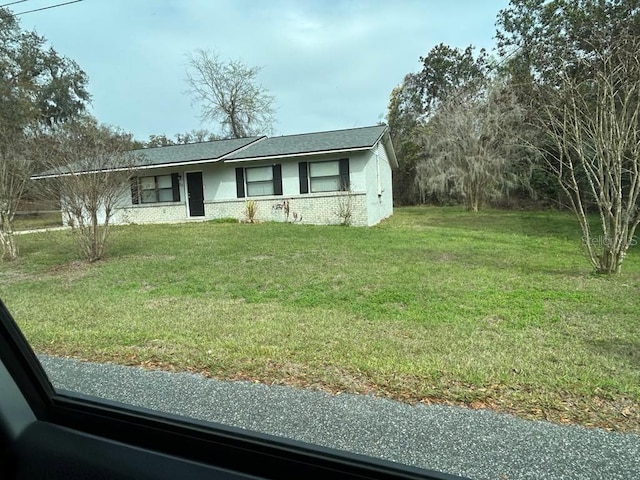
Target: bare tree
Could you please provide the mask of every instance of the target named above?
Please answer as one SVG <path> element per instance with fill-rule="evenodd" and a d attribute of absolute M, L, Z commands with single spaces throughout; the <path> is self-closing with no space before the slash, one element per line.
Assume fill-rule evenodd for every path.
<path fill-rule="evenodd" d="M 83 256 L 91 262 L 101 259 L 104 254 L 110 227 L 110 221 L 120 200 L 130 192 L 130 182 L 135 172 L 139 159 L 136 153 L 131 151 L 131 136 L 111 127 L 97 124 L 94 119 L 87 118 L 57 126 L 50 137 L 43 163 L 50 169 L 37 177 L 42 183 L 42 190 L 60 194 L 62 210 L 77 239 Z"/>
<path fill-rule="evenodd" d="M 582 65 L 577 65 L 573 62 L 562 73 L 562 82 L 559 88 L 548 88 L 541 91 L 540 125 L 551 140 L 552 148 L 546 148 L 544 153 L 581 226 L 584 244 L 588 257 L 597 273 L 618 273 L 629 246 L 634 243 L 634 233 L 640 221 L 640 40 L 632 35 L 622 35 L 612 44 L 597 44 L 592 55 L 581 59 Z M 590 222 L 588 205 L 594 205 L 599 217 L 599 228 L 595 228 Z M 578 78 L 572 73 L 578 66 L 592 73 L 586 78 Z"/>
<path fill-rule="evenodd" d="M 238 138 L 259 134 L 272 133 L 274 118 L 274 97 L 268 94 L 265 88 L 256 83 L 256 77 L 262 67 L 249 67 L 240 61 L 234 60 L 227 63 L 221 61 L 215 52 L 200 49 L 188 56 L 187 73 L 188 90 L 193 99 L 193 103 L 201 106 L 201 119 L 219 122 L 227 137 Z"/>
<path fill-rule="evenodd" d="M 15 240 L 13 226 L 13 221 L 33 168 L 33 163 L 29 155 L 29 140 L 25 135 L 17 136 L 11 141 L 0 141 L 0 246 L 2 250 L 2 259 L 12 260 L 18 257 L 18 247 Z M 0 136 L 5 136 L 3 131 Z"/>
<path fill-rule="evenodd" d="M 342 226 L 351 226 L 353 222 L 356 208 L 356 198 L 350 187 L 344 192 L 340 192 L 341 195 L 337 197 L 337 204 L 335 212 L 339 219 Z"/>
<path fill-rule="evenodd" d="M 513 171 L 510 151 L 516 143 L 515 133 L 521 114 L 513 95 L 497 82 L 485 87 L 475 87 L 457 92 L 441 104 L 437 112 L 426 126 L 423 140 L 426 150 L 426 159 L 418 163 L 416 170 L 416 181 L 422 194 L 460 195 L 469 210 L 477 212 L 490 200 L 498 198 L 518 183 Z"/>
<path fill-rule="evenodd" d="M 203 142 L 210 142 L 219 139 L 219 136 L 205 129 L 193 129 L 189 132 L 179 133 L 174 136 L 176 140 L 174 141 L 178 144 L 185 144 Z"/>

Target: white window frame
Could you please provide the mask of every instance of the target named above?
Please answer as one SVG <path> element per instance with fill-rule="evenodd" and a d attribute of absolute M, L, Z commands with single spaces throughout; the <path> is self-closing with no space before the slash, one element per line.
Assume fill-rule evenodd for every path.
<path fill-rule="evenodd" d="M 249 197 L 270 196 L 275 194 L 273 174 L 273 165 L 264 165 L 266 166 L 246 167 L 244 172 L 246 192 L 246 196 Z M 261 169 L 268 172 L 269 179 L 255 180 L 249 180 L 250 170 L 255 172 Z M 269 184 L 271 192 L 267 193 L 251 193 L 250 191 L 252 187 L 265 186 Z"/>
<path fill-rule="evenodd" d="M 340 160 L 326 160 L 328 161 L 312 162 L 308 162 L 309 174 L 309 189 L 310 193 L 319 193 L 341 191 Z M 337 174 L 333 175 L 312 175 L 313 165 L 326 164 L 329 163 L 335 163 L 337 170 Z M 314 180 L 327 180 L 329 179 L 335 179 L 337 183 L 337 188 L 333 189 L 314 189 Z"/>
<path fill-rule="evenodd" d="M 165 175 L 147 176 L 138 178 L 138 196 L 140 205 L 141 204 L 166 203 L 173 202 L 173 180 L 171 174 L 167 174 Z M 144 179 L 153 179 L 154 187 L 153 189 L 149 188 L 143 189 Z M 168 177 L 170 183 L 169 187 L 160 187 L 159 179 L 163 177 Z M 150 201 L 145 199 L 145 192 L 154 192 L 154 200 Z M 165 193 L 168 191 L 170 194 L 170 200 L 160 200 L 161 193 Z"/>

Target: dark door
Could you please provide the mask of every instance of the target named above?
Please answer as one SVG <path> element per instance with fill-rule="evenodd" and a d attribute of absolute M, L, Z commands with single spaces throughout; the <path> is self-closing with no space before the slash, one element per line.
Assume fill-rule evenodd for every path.
<path fill-rule="evenodd" d="M 202 172 L 190 172 L 186 174 L 187 184 L 187 190 L 189 209 L 189 215 L 192 217 L 205 215 L 204 204 L 204 197 L 202 176 Z"/>

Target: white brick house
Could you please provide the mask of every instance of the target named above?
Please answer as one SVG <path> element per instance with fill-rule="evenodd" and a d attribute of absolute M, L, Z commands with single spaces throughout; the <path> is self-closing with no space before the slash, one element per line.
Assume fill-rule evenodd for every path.
<path fill-rule="evenodd" d="M 351 129 L 275 137 L 256 137 L 160 147 L 138 150 L 144 160 L 140 165 L 132 182 L 130 191 L 124 192 L 111 223 L 156 223 L 197 219 L 234 218 L 240 220 L 245 219 L 245 201 L 254 199 L 257 204 L 256 220 L 265 221 L 297 221 L 315 224 L 341 224 L 340 208 L 348 205 L 352 212 L 351 225 L 372 226 L 393 214 L 391 171 L 398 165 L 387 127 L 383 125 Z"/>

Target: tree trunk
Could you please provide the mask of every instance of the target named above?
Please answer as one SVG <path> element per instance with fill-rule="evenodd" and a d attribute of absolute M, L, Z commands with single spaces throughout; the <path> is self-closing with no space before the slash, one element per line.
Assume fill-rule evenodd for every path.
<path fill-rule="evenodd" d="M 98 222 L 97 213 L 95 208 L 93 208 L 90 215 L 90 239 L 89 239 L 91 247 L 89 262 L 93 262 L 99 260 L 101 256 L 100 247 L 99 229 Z"/>
<path fill-rule="evenodd" d="M 605 247 L 599 257 L 599 264 L 597 270 L 596 268 L 597 273 L 609 274 L 614 273 L 620 273 L 622 261 L 625 253 L 617 251 L 613 248 Z"/>
<path fill-rule="evenodd" d="M 473 194 L 469 196 L 469 198 L 468 209 L 473 212 L 475 213 L 479 212 L 480 208 L 480 204 L 478 196 L 474 194 Z"/>
<path fill-rule="evenodd" d="M 15 260 L 18 256 L 18 247 L 16 243 L 12 223 L 8 219 L 8 215 L 1 213 L 0 216 L 0 242 L 2 249 L 2 258 L 6 260 Z"/>

